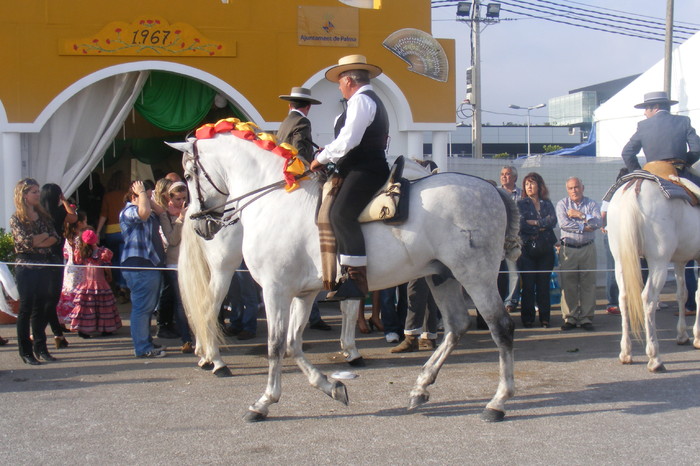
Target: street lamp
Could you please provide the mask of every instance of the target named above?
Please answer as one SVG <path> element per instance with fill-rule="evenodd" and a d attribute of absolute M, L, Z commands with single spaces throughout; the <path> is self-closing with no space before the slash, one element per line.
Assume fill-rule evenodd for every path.
<path fill-rule="evenodd" d="M 514 109 L 527 110 L 527 155 L 529 156 L 531 155 L 530 142 L 531 144 L 530 133 L 530 124 L 531 126 L 530 118 L 530 114 L 531 110 L 542 108 L 547 105 L 543 103 L 537 105 L 528 107 L 524 107 L 512 104 L 509 105 L 509 108 Z"/>

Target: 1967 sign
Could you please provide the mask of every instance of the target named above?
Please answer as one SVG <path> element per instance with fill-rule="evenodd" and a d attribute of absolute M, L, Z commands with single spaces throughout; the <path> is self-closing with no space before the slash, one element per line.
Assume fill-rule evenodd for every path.
<path fill-rule="evenodd" d="M 67 55 L 157 56 L 164 57 L 186 56 L 213 57 L 228 57 L 235 56 L 235 44 L 220 42 L 207 38 L 191 25 L 184 23 L 169 24 L 165 19 L 158 17 L 142 17 L 131 23 L 119 22 L 112 22 L 103 27 L 101 31 L 93 36 L 76 39 L 63 39 L 59 45 L 60 54 Z"/>

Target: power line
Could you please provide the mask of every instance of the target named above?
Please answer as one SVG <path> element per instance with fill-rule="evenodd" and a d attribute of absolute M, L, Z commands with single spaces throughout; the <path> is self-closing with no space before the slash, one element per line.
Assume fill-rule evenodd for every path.
<path fill-rule="evenodd" d="M 643 34 L 657 35 L 661 37 L 665 36 L 665 27 L 637 23 L 630 21 L 611 20 L 606 16 L 602 18 L 588 14 L 584 14 L 556 7 L 545 6 L 522 0 L 504 0 L 500 3 L 516 8 L 522 9 L 526 11 L 548 14 L 554 14 L 560 17 L 563 17 L 571 21 L 575 21 L 602 26 L 615 28 L 624 31 L 628 31 L 634 36 L 642 37 Z M 687 32 L 679 31 L 675 31 L 684 36 L 680 39 L 685 39 L 691 34 Z M 640 31 L 639 28 L 652 29 L 645 31 Z M 624 26 L 622 24 L 635 26 L 635 28 Z M 553 3 L 546 0 L 538 0 L 548 3 Z M 521 12 L 513 11 L 513 13 L 522 14 Z M 609 32 L 616 32 L 611 30 Z"/>
<path fill-rule="evenodd" d="M 589 10 L 573 6 L 562 5 L 548 0 L 533 0 L 541 3 L 534 3 L 522 0 L 501 0 L 500 4 L 517 9 L 502 8 L 502 10 L 518 15 L 583 28 L 648 40 L 665 41 L 665 24 L 656 18 L 604 8 L 603 10 L 614 11 L 625 15 L 614 15 L 593 10 L 597 7 L 578 2 L 569 2 L 575 4 L 588 6 Z M 678 44 L 696 32 L 697 29 L 678 25 L 674 25 L 676 36 L 679 40 L 673 40 Z M 451 0 L 434 0 L 430 3 L 432 8 L 455 7 L 459 2 Z M 580 13 L 575 10 L 583 11 L 586 13 Z M 640 17 L 645 18 L 644 20 L 636 19 Z M 550 17 L 541 15 L 552 15 Z M 623 25 L 634 26 L 629 27 Z"/>
<path fill-rule="evenodd" d="M 590 26 L 552 18 L 540 16 L 524 12 L 513 11 L 502 7 L 501 10 L 534 18 L 557 23 L 569 25 L 582 28 L 615 34 L 636 38 L 659 41 L 663 42 L 665 38 L 660 38 L 615 31 L 598 27 Z M 674 41 L 674 43 L 680 44 L 680 41 Z"/>
<path fill-rule="evenodd" d="M 573 14 L 585 18 L 593 18 L 615 23 L 626 24 L 638 27 L 650 29 L 657 29 L 665 31 L 665 22 L 658 18 L 646 17 L 642 19 L 637 19 L 632 17 L 630 12 L 625 16 L 595 11 L 590 7 L 587 9 L 564 5 L 548 0 L 532 0 L 542 4 L 554 5 L 553 6 L 541 5 L 536 5 L 541 8 L 548 8 L 555 11 L 560 11 L 569 14 Z M 674 25 L 674 32 L 679 32 L 683 34 L 691 35 L 697 32 L 698 28 L 691 28 L 684 26 Z M 530 2 L 521 0 L 511 0 L 517 3 L 535 5 Z M 583 12 L 578 14 L 577 10 Z"/>

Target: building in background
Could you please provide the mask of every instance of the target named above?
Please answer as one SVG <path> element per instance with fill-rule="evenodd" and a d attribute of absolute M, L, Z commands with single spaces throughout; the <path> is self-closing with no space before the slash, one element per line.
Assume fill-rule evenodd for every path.
<path fill-rule="evenodd" d="M 283 0 L 190 1 L 186 0 L 126 0 L 93 4 L 44 0 L 25 0 L 0 7 L 0 58 L 3 64 L 0 80 L 0 226 L 6 226 L 13 209 L 12 190 L 19 178 L 30 175 L 42 183 L 55 182 L 69 195 L 91 175 L 107 177 L 116 168 L 142 173 L 178 167 L 181 155 L 164 148 L 163 140 L 178 141 L 199 125 L 232 115 L 255 122 L 263 131 L 275 131 L 288 112 L 277 97 L 295 86 L 305 86 L 323 103 L 310 113 L 316 143 L 322 145 L 332 140 L 333 119 L 344 107 L 336 84 L 324 80 L 324 71 L 345 55 L 362 54 L 385 71 L 375 82 L 375 89 L 387 107 L 391 128 L 389 154 L 422 153 L 424 134 L 430 134 L 436 156 L 447 158 L 448 134 L 455 125 L 454 40 L 435 40 L 445 59 L 438 63 L 443 80 L 433 79 L 415 71 L 435 64 L 427 62 L 409 69 L 405 59 L 415 60 L 432 56 L 409 51 L 416 43 L 399 39 L 426 38 L 431 31 L 431 0 L 406 0 L 384 3 L 381 9 L 358 9 L 334 0 L 289 1 Z"/>

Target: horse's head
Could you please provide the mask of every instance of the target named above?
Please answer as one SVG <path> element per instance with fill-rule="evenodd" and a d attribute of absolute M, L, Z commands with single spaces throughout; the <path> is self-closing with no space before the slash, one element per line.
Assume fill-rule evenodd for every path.
<path fill-rule="evenodd" d="M 194 223 L 194 228 L 198 235 L 205 239 L 210 240 L 223 226 L 222 219 L 224 212 L 224 205 L 228 196 L 228 191 L 222 175 L 216 163 L 202 163 L 201 156 L 197 140 L 190 137 L 187 142 L 177 143 L 166 143 L 171 147 L 184 153 L 182 164 L 184 171 L 184 176 L 188 185 L 190 204 L 188 211 L 191 219 Z"/>

